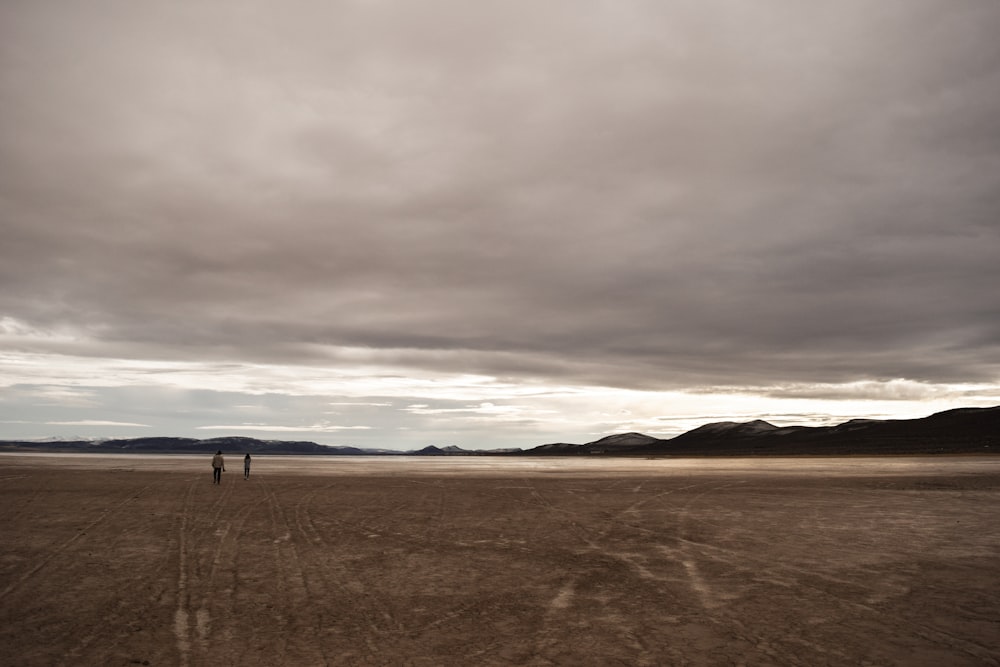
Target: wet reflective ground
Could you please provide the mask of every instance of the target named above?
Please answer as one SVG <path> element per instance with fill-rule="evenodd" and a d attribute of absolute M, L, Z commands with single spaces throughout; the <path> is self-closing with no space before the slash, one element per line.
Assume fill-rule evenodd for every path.
<path fill-rule="evenodd" d="M 706 474 L 814 474 L 826 476 L 916 475 L 937 474 L 1000 474 L 1000 457 L 982 456 L 935 457 L 847 457 L 665 458 L 444 456 L 433 457 L 405 456 L 310 456 L 261 455 L 253 457 L 252 468 L 257 474 L 356 475 L 435 474 L 518 475 L 522 474 L 585 475 L 675 475 L 696 472 Z M 0 465 L 21 466 L 51 466 L 74 469 L 103 470 L 115 469 L 190 472 L 210 469 L 211 455 L 133 454 L 110 454 L 12 453 L 0 452 Z M 225 453 L 228 472 L 243 473 L 243 452 Z"/>

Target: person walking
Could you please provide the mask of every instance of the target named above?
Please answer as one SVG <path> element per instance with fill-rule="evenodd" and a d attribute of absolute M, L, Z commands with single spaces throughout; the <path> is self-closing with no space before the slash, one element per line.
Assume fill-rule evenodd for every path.
<path fill-rule="evenodd" d="M 221 473 L 225 471 L 224 464 L 224 458 L 220 449 L 212 458 L 213 476 L 213 484 L 221 484 Z"/>
<path fill-rule="evenodd" d="M 251 457 L 249 453 L 247 453 L 244 458 L 244 469 L 245 479 L 248 479 L 250 474 L 251 461 Z"/>

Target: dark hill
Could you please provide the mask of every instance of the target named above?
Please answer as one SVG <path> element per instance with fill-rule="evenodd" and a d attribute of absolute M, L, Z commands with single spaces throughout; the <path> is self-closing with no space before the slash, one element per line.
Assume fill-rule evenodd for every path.
<path fill-rule="evenodd" d="M 252 438 L 232 436 L 202 440 L 190 438 L 164 437 L 149 437 L 129 439 L 115 439 L 99 441 L 64 441 L 44 442 L 22 441 L 0 441 L 0 451 L 55 451 L 101 453 L 160 453 L 183 454 L 210 454 L 220 450 L 225 454 L 312 454 L 335 455 L 358 455 L 368 453 L 360 448 L 337 446 L 326 446 L 306 441 L 259 440 Z"/>
<path fill-rule="evenodd" d="M 746 422 L 722 422 L 707 424 L 670 439 L 659 439 L 636 433 L 614 435 L 581 445 L 558 443 L 540 446 L 523 453 L 535 455 L 616 455 L 729 456 L 861 455 L 1000 453 L 1000 406 L 989 408 L 962 408 L 935 414 L 925 418 L 904 420 L 881 420 L 855 419 L 835 426 L 823 427 L 788 426 L 779 427 L 762 420 Z"/>
<path fill-rule="evenodd" d="M 660 453 L 676 455 L 840 455 L 853 454 L 886 455 L 901 454 L 933 454 L 1000 453 L 1000 406 L 991 408 L 965 408 L 938 413 L 925 418 L 904 420 L 851 420 L 839 425 L 827 427 L 760 427 L 767 422 L 742 424 L 726 429 L 696 429 L 672 439 L 659 441 L 640 450 L 647 453 Z"/>
<path fill-rule="evenodd" d="M 753 420 L 755 421 L 741 423 L 735 422 L 720 422 L 707 424 L 676 437 L 674 441 L 706 439 L 757 437 L 772 433 L 779 428 L 763 420 Z"/>

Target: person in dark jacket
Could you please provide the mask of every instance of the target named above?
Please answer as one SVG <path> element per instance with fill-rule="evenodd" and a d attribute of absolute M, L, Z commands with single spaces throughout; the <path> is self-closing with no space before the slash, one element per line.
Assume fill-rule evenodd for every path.
<path fill-rule="evenodd" d="M 244 458 L 244 469 L 245 479 L 248 479 L 250 474 L 251 461 L 251 457 L 249 453 L 247 453 Z"/>

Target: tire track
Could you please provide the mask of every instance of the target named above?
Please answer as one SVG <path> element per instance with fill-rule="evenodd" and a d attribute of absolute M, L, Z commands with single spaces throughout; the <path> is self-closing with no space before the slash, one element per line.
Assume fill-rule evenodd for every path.
<path fill-rule="evenodd" d="M 958 638 L 951 634 L 921 622 L 875 606 L 854 600 L 839 594 L 822 585 L 823 583 L 860 589 L 864 588 L 857 582 L 818 573 L 806 568 L 759 559 L 747 552 L 739 552 L 710 544 L 681 539 L 687 545 L 700 551 L 703 557 L 721 562 L 736 569 L 747 569 L 757 575 L 763 574 L 777 581 L 788 581 L 787 586 L 809 590 L 833 601 L 835 605 L 850 608 L 853 614 L 860 614 L 883 620 L 889 618 L 895 619 L 893 626 L 903 631 L 910 632 L 926 640 L 963 652 L 980 660 L 985 664 L 1000 664 L 987 646 L 965 639 Z M 738 620 L 729 616 L 723 624 L 736 624 Z M 819 651 L 828 651 L 810 642 L 809 647 Z M 672 556 L 674 551 L 661 545 L 660 549 Z M 790 641 L 805 642 L 801 639 L 786 638 Z M 711 610 L 721 614 L 715 605 Z"/>
<path fill-rule="evenodd" d="M 714 482 L 701 482 L 673 488 L 638 499 L 613 513 L 602 521 L 603 525 L 596 529 L 585 525 L 581 520 L 589 515 L 555 506 L 544 496 L 527 476 L 524 481 L 529 488 L 531 497 L 551 514 L 559 517 L 585 546 L 583 553 L 594 554 L 607 557 L 622 563 L 643 580 L 666 584 L 669 580 L 655 576 L 641 561 L 641 555 L 622 552 L 609 546 L 607 540 L 612 531 L 623 527 L 645 533 L 649 530 L 623 522 L 621 518 L 637 511 L 650 503 L 659 502 L 676 493 L 705 486 L 711 486 L 688 501 L 681 507 L 682 517 L 678 523 L 678 530 L 682 530 L 688 507 L 704 495 L 735 484 L 731 483 L 720 485 Z M 567 577 L 550 600 L 534 639 L 534 655 L 546 656 L 552 647 L 548 637 L 554 632 L 550 629 L 562 622 L 567 612 L 576 602 L 580 585 L 591 573 L 582 570 Z M 689 584 L 701 598 L 711 596 L 711 592 L 698 574 L 696 567 L 690 567 L 686 560 L 684 564 Z M 606 620 L 615 623 L 621 636 L 636 637 L 640 635 L 633 623 L 628 623 L 621 617 Z M 645 484 L 641 482 L 629 489 L 631 494 L 641 493 Z"/>
<path fill-rule="evenodd" d="M 287 513 L 269 482 L 265 478 L 260 485 L 264 493 L 271 519 L 273 539 L 273 556 L 276 569 L 283 583 L 281 587 L 292 600 L 304 600 L 303 607 L 308 610 L 315 607 L 314 601 L 318 596 L 305 571 Z M 304 618 L 283 616 L 278 619 L 287 630 L 281 634 L 280 644 L 277 651 L 280 663 L 289 660 L 293 664 L 315 664 L 317 651 L 323 664 L 330 664 L 318 626 L 322 624 L 322 616 L 313 623 L 306 622 Z M 310 640 L 290 645 L 288 639 L 299 631 L 305 629 L 311 636 Z M 303 655 L 302 644 L 313 649 Z M 291 604 L 284 607 L 292 608 Z"/>
<path fill-rule="evenodd" d="M 176 587 L 177 605 L 174 616 L 174 631 L 180 667 L 186 667 L 190 664 L 191 636 L 189 620 L 191 604 L 190 593 L 188 587 L 188 549 L 187 538 L 189 518 L 193 504 L 192 499 L 195 488 L 199 485 L 199 481 L 192 481 L 188 488 L 181 505 L 180 520 L 177 534 L 178 568 Z"/>
<path fill-rule="evenodd" d="M 206 483 L 199 477 L 190 483 L 182 501 L 177 536 L 178 569 L 176 585 L 177 606 L 174 615 L 174 633 L 181 666 L 187 666 L 195 657 L 199 663 L 202 656 L 208 656 L 211 615 L 212 592 L 226 551 L 232 552 L 230 558 L 235 560 L 236 540 L 252 507 L 246 504 L 237 511 L 234 519 L 225 519 L 225 513 L 230 506 L 235 482 L 231 480 L 220 485 L 220 489 L 207 513 L 198 511 L 195 505 L 195 494 Z M 213 538 L 217 539 L 208 565 L 204 572 L 195 558 L 204 551 L 203 544 Z M 224 589 L 226 607 L 232 608 L 232 585 Z"/>
<path fill-rule="evenodd" d="M 110 507 L 100 510 L 100 515 L 80 528 L 76 534 L 53 547 L 48 547 L 46 556 L 28 570 L 17 577 L 0 592 L 0 601 L 18 589 L 35 576 L 53 560 L 72 546 L 88 537 L 90 531 L 106 522 L 110 518 L 114 517 L 125 508 L 133 503 L 144 493 L 156 485 L 147 485 L 130 497 L 123 500 Z"/>
<path fill-rule="evenodd" d="M 206 581 L 200 583 L 199 590 L 203 592 L 194 615 L 198 646 L 202 654 L 208 657 L 212 618 L 211 611 L 219 599 L 215 592 L 221 588 L 221 610 L 217 612 L 227 617 L 232 617 L 233 603 L 234 583 L 231 579 L 228 586 L 218 586 L 219 572 L 228 573 L 230 577 L 235 577 L 239 538 L 248 515 L 254 510 L 254 505 L 244 505 L 231 520 L 216 522 L 222 526 L 213 533 L 219 538 L 213 554 Z M 231 630 L 227 625 L 224 639 L 231 640 Z"/>
<path fill-rule="evenodd" d="M 351 617 L 345 621 L 361 647 L 367 649 L 367 663 L 384 664 L 384 656 L 388 646 L 405 653 L 408 646 L 427 638 L 431 632 L 460 618 L 488 615 L 510 605 L 509 596 L 505 595 L 492 600 L 480 598 L 443 613 L 439 612 L 430 620 L 413 613 L 412 607 L 399 608 L 390 601 L 396 599 L 392 582 L 387 583 L 381 571 L 364 565 L 354 568 L 344 559 L 337 558 L 320 565 L 318 575 L 329 595 L 345 600 L 337 605 L 352 609 Z M 421 488 L 426 490 L 408 503 L 395 503 L 375 513 L 368 511 L 361 521 L 353 522 L 333 517 L 326 511 L 321 512 L 324 522 L 337 528 L 339 533 L 363 542 L 376 537 L 372 530 L 378 530 L 377 537 L 385 540 L 386 549 L 399 554 L 401 558 L 437 550 L 444 534 L 449 532 L 444 526 L 448 505 L 447 488 L 440 483 L 421 480 L 408 480 L 403 489 Z M 319 527 L 313 519 L 314 504 L 320 493 L 309 493 L 296 508 L 296 525 L 312 544 L 321 548 L 323 553 L 335 553 L 338 546 L 329 540 L 330 531 Z M 402 509 L 414 512 L 420 523 L 416 533 L 400 530 L 401 526 L 415 527 L 399 514 Z M 400 620 L 404 615 L 410 622 Z"/>
<path fill-rule="evenodd" d="M 118 583 L 112 597 L 113 601 L 106 607 L 106 611 L 100 615 L 100 621 L 78 637 L 74 645 L 67 650 L 66 656 L 73 659 L 72 662 L 81 662 L 84 652 L 100 639 L 102 642 L 98 656 L 90 655 L 87 659 L 106 658 L 128 633 L 136 630 L 138 626 L 135 620 L 135 608 L 129 605 L 127 591 L 135 585 L 135 581 L 130 579 Z M 146 569 L 155 570 L 167 564 L 170 559 L 170 550 L 160 552 L 158 559 L 153 563 L 145 563 Z M 144 487 L 130 497 L 123 505 L 133 503 L 146 493 L 163 484 L 152 484 Z M 119 628 L 116 636 L 108 637 L 114 628 Z"/>
<path fill-rule="evenodd" d="M 361 639 L 368 656 L 368 661 L 380 664 L 380 648 L 390 632 L 404 632 L 390 608 L 376 595 L 371 592 L 372 586 L 366 583 L 364 572 L 351 569 L 343 562 L 343 558 L 330 561 L 324 559 L 317 573 L 317 578 L 322 582 L 324 592 L 328 596 L 334 593 L 342 602 L 339 606 L 352 609 L 350 622 L 354 633 Z M 294 509 L 296 526 L 302 535 L 323 554 L 336 552 L 336 545 L 331 545 L 313 520 L 311 505 L 320 492 L 332 485 L 328 485 L 304 496 Z M 341 520 L 325 517 L 336 525 L 350 530 L 360 537 L 368 539 L 372 536 L 371 529 L 364 523 L 353 525 Z M 401 505 L 387 509 L 379 517 L 394 513 Z M 385 629 L 385 623 L 393 627 Z"/>
<path fill-rule="evenodd" d="M 756 649 L 778 662 L 787 662 L 792 657 L 774 644 L 777 639 L 802 646 L 830 660 L 845 661 L 850 657 L 837 647 L 821 645 L 791 633 L 771 638 L 753 629 L 728 610 L 727 603 L 742 596 L 740 592 L 722 592 L 702 574 L 701 563 L 707 560 L 718 562 L 734 570 L 748 570 L 758 577 L 762 574 L 775 581 L 786 581 L 788 586 L 807 589 L 831 601 L 835 609 L 850 609 L 852 617 L 878 619 L 881 624 L 888 618 L 894 619 L 892 626 L 925 640 L 968 655 L 985 664 L 1000 664 L 987 645 L 957 637 L 950 633 L 840 594 L 823 584 L 857 589 L 859 594 L 864 593 L 864 586 L 858 582 L 820 573 L 808 568 L 757 558 L 750 552 L 734 550 L 690 538 L 693 506 L 708 495 L 744 482 L 733 482 L 712 487 L 692 497 L 679 509 L 676 546 L 659 545 L 658 549 L 667 557 L 682 564 L 690 587 L 695 593 L 706 613 L 705 618 L 725 633 L 737 629 L 737 637 L 754 645 Z M 657 576 L 637 563 L 632 563 L 644 578 L 669 584 L 677 579 Z"/>

